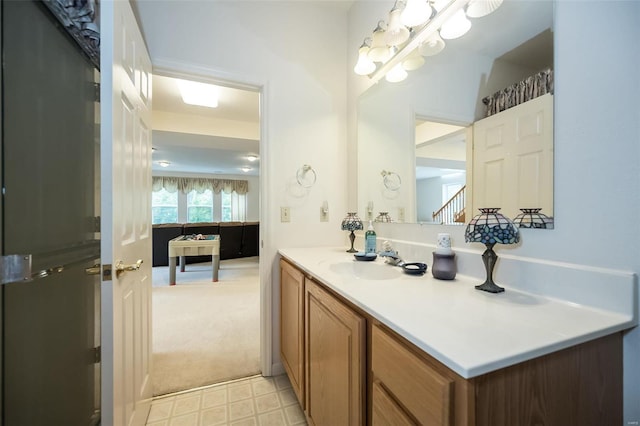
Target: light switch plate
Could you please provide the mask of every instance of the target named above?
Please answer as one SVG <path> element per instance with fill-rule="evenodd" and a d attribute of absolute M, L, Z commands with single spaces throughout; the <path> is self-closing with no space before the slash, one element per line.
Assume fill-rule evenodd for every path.
<path fill-rule="evenodd" d="M 329 220 L 329 215 L 328 211 L 326 211 L 324 207 L 321 207 L 320 210 L 320 222 L 328 222 Z"/>
<path fill-rule="evenodd" d="M 288 207 L 281 207 L 281 222 L 290 222 L 290 208 Z"/>

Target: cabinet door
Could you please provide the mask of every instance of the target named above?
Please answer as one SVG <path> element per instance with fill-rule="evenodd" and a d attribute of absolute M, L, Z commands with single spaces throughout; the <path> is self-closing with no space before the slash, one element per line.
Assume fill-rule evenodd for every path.
<path fill-rule="evenodd" d="M 332 295 L 311 280 L 306 279 L 305 286 L 306 330 L 306 413 L 311 424 L 319 426 L 352 425 L 364 425 L 365 377 L 365 319 L 339 301 Z"/>
<path fill-rule="evenodd" d="M 304 410 L 304 327 L 304 276 L 300 271 L 285 261 L 281 260 L 280 311 L 280 350 L 282 363 L 287 373 L 295 393 Z"/>

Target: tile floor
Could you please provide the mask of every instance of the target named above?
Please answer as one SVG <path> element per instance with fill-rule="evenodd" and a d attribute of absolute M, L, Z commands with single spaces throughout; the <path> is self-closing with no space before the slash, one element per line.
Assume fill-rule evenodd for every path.
<path fill-rule="evenodd" d="M 154 398 L 147 421 L 147 426 L 212 426 L 216 425 L 261 426 L 307 425 L 306 420 L 286 375 L 272 377 L 255 376 L 238 380 Z"/>

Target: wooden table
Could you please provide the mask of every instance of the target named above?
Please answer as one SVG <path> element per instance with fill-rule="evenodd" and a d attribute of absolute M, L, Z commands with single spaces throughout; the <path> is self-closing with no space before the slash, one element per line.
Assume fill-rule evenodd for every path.
<path fill-rule="evenodd" d="M 217 283 L 218 277 L 220 254 L 220 235 L 202 235 L 202 239 L 197 239 L 189 235 L 182 235 L 169 241 L 168 245 L 168 249 L 170 276 L 170 285 L 176 285 L 176 257 L 180 256 L 180 271 L 184 273 L 185 267 L 185 256 L 212 255 L 212 281 Z"/>

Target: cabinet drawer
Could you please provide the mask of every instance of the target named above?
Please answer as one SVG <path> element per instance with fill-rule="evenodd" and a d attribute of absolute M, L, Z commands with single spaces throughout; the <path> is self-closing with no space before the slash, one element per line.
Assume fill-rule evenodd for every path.
<path fill-rule="evenodd" d="M 453 396 L 454 382 L 436 371 L 387 332 L 374 324 L 372 328 L 372 369 L 375 380 L 379 380 L 394 399 L 400 403 L 421 425 L 452 425 Z"/>
<path fill-rule="evenodd" d="M 373 407 L 372 412 L 372 426 L 415 426 L 416 424 L 413 420 L 409 418 L 402 408 L 398 406 L 383 388 L 379 381 L 375 381 L 372 386 L 372 403 Z"/>

